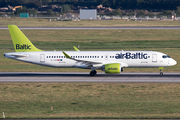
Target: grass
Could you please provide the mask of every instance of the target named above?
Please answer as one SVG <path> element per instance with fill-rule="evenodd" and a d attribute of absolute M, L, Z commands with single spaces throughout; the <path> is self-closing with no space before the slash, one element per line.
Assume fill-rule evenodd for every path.
<path fill-rule="evenodd" d="M 115 20 L 90 20 L 72 21 L 57 21 L 53 19 L 52 18 L 52 22 L 48 22 L 50 21 L 47 19 L 29 18 L 19 18 L 15 17 L 17 18 L 0 18 L 0 26 L 7 26 L 9 24 L 13 24 L 19 26 L 52 26 L 50 27 L 55 26 L 55 27 L 62 26 L 180 26 L 180 21 L 133 21 Z"/>
<path fill-rule="evenodd" d="M 158 40 L 156 41 L 165 40 L 179 40 L 180 38 L 179 34 L 180 30 L 23 30 L 23 32 L 32 42 L 35 41 L 43 41 L 50 42 L 48 41 L 55 42 L 111 42 L 130 41 L 143 41 L 147 40 L 152 41 Z M 7 40 L 11 40 L 10 35 L 8 30 L 0 30 L 1 35 L 0 36 L 0 40 L 6 40 L 2 42 L 7 42 Z"/>
<path fill-rule="evenodd" d="M 32 30 L 22 30 L 25 34 L 32 42 L 37 48 L 44 50 L 51 51 L 55 50 L 60 51 L 65 50 L 69 51 L 73 51 L 73 46 L 80 46 L 80 50 L 93 51 L 93 50 L 102 51 L 114 51 L 129 50 L 146 51 L 144 50 L 155 51 L 159 51 L 165 53 L 169 55 L 173 58 L 179 63 L 180 59 L 179 53 L 180 49 L 180 35 L 179 37 L 180 30 L 99 30 L 59 30 Z M 62 72 L 75 71 L 79 71 L 81 72 L 85 70 L 72 68 L 71 69 L 67 68 L 66 69 L 62 68 L 49 68 L 37 65 L 33 65 L 28 63 L 21 62 L 13 60 L 7 58 L 1 57 L 0 60 L 0 71 L 15 72 L 13 71 L 39 72 L 37 71 L 44 72 L 57 72 L 64 71 Z M 13 52 L 14 48 L 8 30 L 0 30 L 0 53 L 3 57 L 3 53 L 9 52 Z M 127 72 L 159 72 L 158 68 L 147 68 L 139 69 L 133 68 L 129 68 L 124 71 Z M 164 68 L 164 72 L 180 72 L 180 66 L 178 63 L 176 66 Z M 88 69 L 84 71 L 89 71 Z"/>
<path fill-rule="evenodd" d="M 41 117 L 45 118 L 74 117 L 92 117 L 129 118 L 180 118 L 180 101 L 179 103 L 180 95 L 180 84 L 162 83 L 0 83 L 0 100 L 0 111 L 5 113 L 6 117 L 11 118 L 36 118 Z M 53 111 L 51 111 L 51 106 L 53 106 Z"/>

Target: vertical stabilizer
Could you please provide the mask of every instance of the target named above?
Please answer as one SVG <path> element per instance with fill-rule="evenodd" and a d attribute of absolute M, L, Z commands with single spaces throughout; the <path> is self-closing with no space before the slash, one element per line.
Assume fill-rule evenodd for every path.
<path fill-rule="evenodd" d="M 30 52 L 39 51 L 43 51 L 39 49 L 34 46 L 29 40 L 16 25 L 8 25 L 9 30 L 14 46 L 16 52 Z"/>

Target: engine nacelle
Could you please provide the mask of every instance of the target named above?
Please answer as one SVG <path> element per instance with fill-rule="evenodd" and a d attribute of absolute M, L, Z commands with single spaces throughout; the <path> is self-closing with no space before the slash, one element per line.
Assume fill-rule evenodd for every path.
<path fill-rule="evenodd" d="M 104 65 L 102 70 L 106 73 L 120 73 L 121 72 L 121 68 L 120 63 L 112 63 L 110 64 L 106 64 Z"/>

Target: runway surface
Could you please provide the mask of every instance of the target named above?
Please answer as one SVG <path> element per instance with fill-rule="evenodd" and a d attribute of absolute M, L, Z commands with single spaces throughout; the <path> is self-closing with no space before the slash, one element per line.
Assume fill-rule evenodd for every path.
<path fill-rule="evenodd" d="M 85 73 L 79 72 L 36 72 L 31 72 L 33 73 L 25 72 L 0 72 L 0 82 L 78 82 L 102 82 L 107 83 L 105 82 L 112 83 L 122 83 L 120 82 L 126 83 L 130 83 L 128 82 L 135 83 L 180 83 L 180 73 L 164 73 L 163 77 L 158 74 L 160 73 L 129 73 L 113 74 L 109 74 L 99 73 L 95 76 L 89 76 L 89 73 L 83 72 Z"/>
<path fill-rule="evenodd" d="M 180 26 L 161 26 L 163 27 L 159 26 L 155 27 L 156 26 L 152 27 L 145 27 L 141 26 L 143 27 L 18 27 L 22 30 L 110 30 L 108 29 L 113 30 L 129 30 L 127 29 L 132 30 L 138 30 L 145 29 L 143 30 L 154 29 L 180 29 Z M 8 30 L 8 27 L 0 27 L 0 30 Z"/>

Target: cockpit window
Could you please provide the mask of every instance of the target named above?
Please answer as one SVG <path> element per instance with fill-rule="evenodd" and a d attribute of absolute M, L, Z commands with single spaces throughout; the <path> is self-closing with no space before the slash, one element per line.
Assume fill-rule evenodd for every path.
<path fill-rule="evenodd" d="M 171 58 L 171 57 L 167 55 L 163 55 L 162 58 Z"/>
<path fill-rule="evenodd" d="M 162 58 L 166 58 L 166 55 L 163 55 Z"/>

